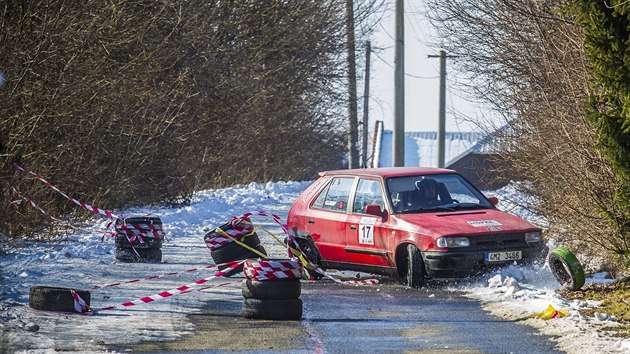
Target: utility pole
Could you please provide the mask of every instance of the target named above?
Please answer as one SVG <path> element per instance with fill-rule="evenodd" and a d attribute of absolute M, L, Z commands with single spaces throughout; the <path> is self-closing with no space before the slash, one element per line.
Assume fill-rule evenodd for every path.
<path fill-rule="evenodd" d="M 392 159 L 394 168 L 404 166 L 404 15 L 403 0 L 397 0 L 395 9 L 396 13 L 396 25 L 395 60 L 395 74 L 394 83 L 395 87 L 394 108 L 394 121 L 392 145 L 393 145 Z"/>
<path fill-rule="evenodd" d="M 353 0 L 346 0 L 346 21 L 347 43 L 348 86 L 349 94 L 349 126 L 350 130 L 349 145 L 349 168 L 358 168 L 359 162 L 358 153 L 358 117 L 357 98 L 356 75 L 355 46 Z"/>
<path fill-rule="evenodd" d="M 370 41 L 366 41 L 366 57 L 365 80 L 364 92 L 363 111 L 363 118 L 362 125 L 363 123 L 362 140 L 362 167 L 367 169 L 367 156 L 368 134 L 368 121 L 369 99 L 369 90 L 370 68 L 370 63 L 371 45 Z"/>
<path fill-rule="evenodd" d="M 445 168 L 445 129 L 446 111 L 445 107 L 446 95 L 446 57 L 454 58 L 458 56 L 448 56 L 444 50 L 440 50 L 440 55 L 428 55 L 429 58 L 440 58 L 440 77 L 439 110 L 437 138 L 438 150 L 438 168 Z"/>

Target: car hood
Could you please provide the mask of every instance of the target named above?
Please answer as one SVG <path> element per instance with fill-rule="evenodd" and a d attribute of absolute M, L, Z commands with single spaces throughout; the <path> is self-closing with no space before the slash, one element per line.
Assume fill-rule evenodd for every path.
<path fill-rule="evenodd" d="M 407 214 L 398 214 L 394 216 L 405 226 L 402 226 L 414 232 L 430 236 L 440 237 L 450 235 L 469 235 L 495 233 L 501 233 L 522 232 L 540 229 L 532 224 L 516 216 L 494 209 L 431 213 Z"/>

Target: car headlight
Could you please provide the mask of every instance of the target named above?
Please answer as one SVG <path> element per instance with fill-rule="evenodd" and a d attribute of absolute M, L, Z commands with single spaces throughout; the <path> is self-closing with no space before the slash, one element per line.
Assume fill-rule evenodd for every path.
<path fill-rule="evenodd" d="M 543 239 L 542 238 L 541 232 L 537 231 L 533 232 L 529 232 L 525 233 L 525 241 L 529 243 L 535 242 L 539 242 Z"/>
<path fill-rule="evenodd" d="M 467 237 L 443 237 L 437 239 L 437 246 L 443 248 L 463 247 L 467 247 L 471 245 Z"/>

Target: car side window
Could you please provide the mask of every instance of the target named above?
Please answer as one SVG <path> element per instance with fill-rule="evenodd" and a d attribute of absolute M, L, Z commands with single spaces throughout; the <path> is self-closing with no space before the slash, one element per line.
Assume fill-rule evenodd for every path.
<path fill-rule="evenodd" d="M 311 207 L 334 211 L 340 211 L 345 212 L 349 199 L 350 192 L 355 178 L 349 177 L 336 177 L 338 178 L 333 178 L 329 186 L 320 193 Z"/>
<path fill-rule="evenodd" d="M 329 183 L 320 193 L 315 200 L 312 205 L 313 208 L 319 208 L 319 209 L 323 208 L 325 199 L 331 184 Z"/>
<path fill-rule="evenodd" d="M 384 203 L 381 191 L 380 183 L 376 180 L 366 179 L 360 179 L 358 184 L 357 189 L 353 203 L 353 213 L 365 213 L 365 207 L 370 204 L 375 204 L 380 205 L 381 209 L 384 209 Z"/>

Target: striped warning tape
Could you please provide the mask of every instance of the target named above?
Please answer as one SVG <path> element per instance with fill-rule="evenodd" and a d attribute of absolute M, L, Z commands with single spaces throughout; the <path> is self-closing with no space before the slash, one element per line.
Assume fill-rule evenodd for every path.
<path fill-rule="evenodd" d="M 291 258 L 298 259 L 302 266 L 305 273 L 308 274 L 309 270 L 320 274 L 330 279 L 336 283 L 341 284 L 369 285 L 378 284 L 378 280 L 374 279 L 363 281 L 347 281 L 345 282 L 334 277 L 317 265 L 310 261 L 301 249 L 294 235 L 289 230 L 287 226 L 278 215 L 261 210 L 257 211 L 246 213 L 239 217 L 233 217 L 230 223 L 236 229 L 238 229 L 238 220 L 249 220 L 253 216 L 259 216 L 270 217 L 280 226 L 287 237 L 288 241 L 286 244 L 271 232 L 259 226 L 257 227 L 268 233 L 287 248 L 288 253 Z"/>
<path fill-rule="evenodd" d="M 227 263 L 216 265 L 217 264 L 201 267 L 188 269 L 183 271 L 177 272 L 172 272 L 159 275 L 155 275 L 144 278 L 140 278 L 126 281 L 122 282 L 113 283 L 105 285 L 97 286 L 87 289 L 91 291 L 98 290 L 106 288 L 120 286 L 125 284 L 138 283 L 143 281 L 159 279 L 160 278 L 198 271 L 202 270 L 209 269 L 224 265 L 228 265 L 232 263 L 233 262 Z"/>
<path fill-rule="evenodd" d="M 74 301 L 74 308 L 75 312 L 82 313 L 88 312 L 92 311 L 92 310 L 82 298 L 77 294 L 75 290 L 71 290 L 71 296 L 73 297 Z"/>
<path fill-rule="evenodd" d="M 118 305 L 110 306 L 97 309 L 90 309 L 87 307 L 76 303 L 78 300 L 75 298 L 75 309 L 79 307 L 81 315 L 95 315 L 100 312 L 123 308 L 149 303 L 166 298 L 186 293 L 193 291 L 195 286 L 203 284 L 223 276 L 230 271 L 240 266 L 244 261 L 238 262 L 231 262 L 231 265 L 223 270 L 218 271 L 213 275 L 209 277 L 197 280 L 194 282 L 172 289 L 160 292 L 152 295 L 139 298 L 135 300 L 122 303 Z M 235 282 L 234 281 L 220 284 L 216 286 L 221 286 L 230 284 Z"/>
<path fill-rule="evenodd" d="M 122 232 L 126 237 L 129 242 L 134 253 L 141 259 L 143 258 L 137 251 L 133 243 L 137 239 L 142 244 L 144 244 L 143 236 L 144 237 L 165 239 L 165 235 L 164 231 L 155 227 L 148 226 L 147 230 L 138 225 L 130 224 L 131 227 L 127 226 L 126 220 L 130 218 L 123 218 L 107 210 L 102 209 L 80 201 L 70 196 L 45 179 L 38 173 L 18 165 L 14 163 L 15 168 L 20 172 L 32 175 L 32 176 L 46 185 L 73 203 L 80 206 L 85 209 L 110 218 L 118 220 L 123 220 L 122 223 L 115 223 L 125 232 Z M 34 202 L 30 202 L 31 205 L 43 212 L 41 208 L 37 207 Z M 101 238 L 102 241 L 107 232 L 106 230 Z M 108 230 L 111 225 L 111 222 L 107 227 Z"/>
<path fill-rule="evenodd" d="M 163 230 L 161 225 L 157 226 L 150 224 L 125 223 L 120 226 L 121 231 L 125 231 L 128 234 L 133 237 L 144 236 L 148 236 L 156 238 L 164 238 L 165 234 Z M 126 225 L 131 225 L 132 227 L 130 228 Z M 118 227 L 120 225 L 115 225 Z"/>
<path fill-rule="evenodd" d="M 298 262 L 289 260 L 261 260 L 263 259 L 253 260 L 245 260 L 244 268 L 243 268 L 245 276 L 250 279 L 261 281 L 269 280 L 292 279 L 300 279 L 302 274 L 301 266 Z"/>
<path fill-rule="evenodd" d="M 15 163 L 15 167 L 19 172 L 27 173 L 33 176 L 64 197 L 70 201 L 83 208 L 92 212 L 112 218 L 120 219 L 120 217 L 116 215 L 109 211 L 101 209 L 83 202 L 71 197 L 59 189 L 51 183 L 45 179 L 38 173 L 22 167 L 16 164 Z"/>
<path fill-rule="evenodd" d="M 239 240 L 246 236 L 253 235 L 254 227 L 248 219 L 242 219 L 233 225 L 231 222 L 221 226 L 210 232 L 204 236 L 204 240 L 208 248 L 212 251 L 222 247 L 235 240 Z M 232 228 L 228 228 L 229 225 Z"/>
<path fill-rule="evenodd" d="M 340 282 L 344 284 L 361 285 L 374 285 L 379 284 L 379 281 L 377 279 L 371 278 L 372 279 L 358 280 L 352 280 L 342 281 Z"/>
<path fill-rule="evenodd" d="M 49 187 L 73 203 L 85 209 L 104 216 L 114 219 L 120 219 L 124 221 L 120 224 L 118 224 L 122 229 L 132 234 L 149 237 L 164 237 L 164 231 L 154 226 L 147 226 L 150 232 L 150 236 L 140 231 L 136 230 L 136 226 L 132 223 L 130 228 L 125 221 L 125 220 L 130 218 L 124 218 L 115 214 L 110 211 L 102 209 L 80 201 L 70 196 L 45 179 L 38 173 L 15 164 L 14 166 L 18 171 L 32 175 L 35 178 L 39 180 Z M 44 212 L 38 206 L 37 208 Z M 142 230 L 142 227 L 137 228 Z"/>

